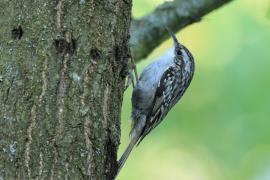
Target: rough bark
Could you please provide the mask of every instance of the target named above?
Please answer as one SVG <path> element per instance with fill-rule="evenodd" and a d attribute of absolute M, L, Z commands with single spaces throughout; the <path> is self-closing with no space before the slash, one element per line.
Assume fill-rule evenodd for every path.
<path fill-rule="evenodd" d="M 51 0 L 24 1 L 18 0 L 1 0 L 0 5 L 0 125 L 0 179 L 112 179 L 117 169 L 116 154 L 119 143 L 120 125 L 120 116 L 124 85 L 125 70 L 127 61 L 130 56 L 129 49 L 129 35 L 131 4 L 131 0 Z"/>
<path fill-rule="evenodd" d="M 144 58 L 149 54 L 160 44 L 166 39 L 169 38 L 169 35 L 165 28 L 165 25 L 176 32 L 190 24 L 197 22 L 201 20 L 203 16 L 216 9 L 233 0 L 175 0 L 170 2 L 166 2 L 157 7 L 153 12 L 145 16 L 138 20 L 133 20 L 131 27 L 131 39 L 132 55 L 135 61 L 137 62 Z"/>

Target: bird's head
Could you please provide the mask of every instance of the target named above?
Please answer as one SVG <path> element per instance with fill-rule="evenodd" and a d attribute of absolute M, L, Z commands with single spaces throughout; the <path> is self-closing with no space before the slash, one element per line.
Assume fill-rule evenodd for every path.
<path fill-rule="evenodd" d="M 183 46 L 177 39 L 174 33 L 167 27 L 166 28 L 172 38 L 174 42 L 174 54 L 176 58 L 180 60 L 181 59 L 183 58 L 183 54 L 185 53 L 185 50 Z"/>

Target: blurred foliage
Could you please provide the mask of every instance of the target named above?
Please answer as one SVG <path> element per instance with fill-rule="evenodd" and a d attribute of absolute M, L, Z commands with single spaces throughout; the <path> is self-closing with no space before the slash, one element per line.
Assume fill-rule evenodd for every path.
<path fill-rule="evenodd" d="M 270 5 L 267 12 L 267 18 L 270 19 Z"/>
<path fill-rule="evenodd" d="M 204 17 L 202 21 L 186 28 L 177 34 L 179 39 L 190 49 L 196 59 L 196 69 L 194 78 L 189 88 L 180 102 L 172 110 L 165 119 L 138 147 L 134 149 L 126 164 L 123 168 L 118 178 L 120 180 L 243 180 L 270 180 L 270 97 L 269 93 L 270 87 L 270 25 L 269 14 L 270 0 L 237 0 Z M 130 99 L 132 90 L 130 87 L 125 94 L 122 115 L 122 136 L 119 157 L 129 142 L 128 135 L 130 127 L 128 121 L 131 109 Z M 163 0 L 134 0 L 133 11 L 134 17 L 138 18 L 152 11 Z M 156 49 L 147 59 L 138 65 L 140 71 L 148 64 L 172 45 L 173 41 L 169 40 Z"/>

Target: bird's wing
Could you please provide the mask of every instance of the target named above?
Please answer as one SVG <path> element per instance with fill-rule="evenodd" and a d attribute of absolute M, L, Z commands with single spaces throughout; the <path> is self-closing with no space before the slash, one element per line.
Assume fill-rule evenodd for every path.
<path fill-rule="evenodd" d="M 176 79 L 177 77 L 175 73 L 177 73 L 173 67 L 169 67 L 164 73 L 162 76 L 158 86 L 156 90 L 155 97 L 155 98 L 152 105 L 152 109 L 148 115 L 147 118 L 145 126 L 141 135 L 141 137 L 138 143 L 139 144 L 149 132 L 157 126 L 167 114 L 170 108 L 171 102 L 174 100 L 178 93 L 175 93 L 175 88 L 174 88 L 178 80 Z"/>

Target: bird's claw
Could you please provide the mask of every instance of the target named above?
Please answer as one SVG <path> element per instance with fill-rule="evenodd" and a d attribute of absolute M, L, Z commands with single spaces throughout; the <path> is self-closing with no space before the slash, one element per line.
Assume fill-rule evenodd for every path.
<path fill-rule="evenodd" d="M 127 89 L 130 85 L 131 83 L 134 89 L 134 76 L 132 72 L 133 71 L 129 69 L 127 77 L 127 79 L 124 90 L 128 90 Z"/>

